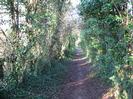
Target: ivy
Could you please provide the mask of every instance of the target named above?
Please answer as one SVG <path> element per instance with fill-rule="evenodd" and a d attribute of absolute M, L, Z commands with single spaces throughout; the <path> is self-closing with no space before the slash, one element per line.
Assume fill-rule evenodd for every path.
<path fill-rule="evenodd" d="M 128 8 L 127 7 L 128 1 L 120 0 L 81 0 L 81 4 L 79 8 L 80 9 L 80 13 L 83 17 L 83 22 L 84 20 L 85 26 L 81 33 L 82 38 L 82 42 L 88 47 L 85 47 L 86 52 L 89 52 L 88 57 L 89 58 L 94 61 L 91 62 L 96 66 L 98 66 L 101 68 L 99 73 L 101 77 L 105 79 L 112 80 L 112 84 L 116 90 L 115 95 L 116 99 L 131 99 L 132 94 L 132 90 L 130 87 L 133 85 L 131 76 L 133 73 L 130 68 L 132 68 L 133 65 L 132 60 L 132 51 L 130 50 L 133 50 L 130 44 L 133 44 L 132 41 L 132 35 L 131 37 L 132 31 L 132 25 L 133 23 L 126 17 L 128 16 L 130 17 L 127 12 Z M 128 25 L 123 22 L 127 22 L 128 20 Z M 130 51 L 130 56 L 129 54 Z"/>

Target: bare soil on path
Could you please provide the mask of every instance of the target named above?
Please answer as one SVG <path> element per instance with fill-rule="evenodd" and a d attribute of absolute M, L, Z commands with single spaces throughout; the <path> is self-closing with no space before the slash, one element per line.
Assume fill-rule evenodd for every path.
<path fill-rule="evenodd" d="M 88 63 L 87 58 L 81 53 L 83 53 L 81 49 L 77 49 L 77 50 L 73 59 L 69 64 L 69 71 L 67 75 L 66 76 L 65 86 L 62 88 L 61 89 L 59 97 L 59 99 L 115 99 L 107 95 L 105 95 L 109 89 L 109 87 L 103 83 L 103 82 L 100 78 L 94 77 L 93 76 L 92 70 L 93 72 L 94 70 L 94 68 L 90 65 L 92 64 Z"/>

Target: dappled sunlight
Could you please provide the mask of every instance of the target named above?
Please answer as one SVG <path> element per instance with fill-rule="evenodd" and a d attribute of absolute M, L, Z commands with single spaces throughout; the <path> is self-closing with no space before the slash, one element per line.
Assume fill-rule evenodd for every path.
<path fill-rule="evenodd" d="M 18 98 L 29 99 L 33 98 L 50 99 L 113 99 L 119 97 L 122 99 L 132 99 L 133 93 L 133 77 L 131 77 L 133 74 L 132 68 L 133 64 L 133 0 L 0 0 L 0 99 L 14 99 Z M 57 98 L 61 96 L 59 96 L 57 91 L 63 90 L 63 86 L 65 90 L 64 93 L 63 98 Z M 33 92 L 35 94 L 28 98 L 29 92 Z M 44 92 L 41 96 L 37 94 L 42 92 Z M 36 98 L 36 94 L 38 95 Z"/>
<path fill-rule="evenodd" d="M 101 99 L 114 99 L 114 93 L 112 92 L 114 92 L 113 88 L 109 88 L 105 93 L 104 92 Z"/>
<path fill-rule="evenodd" d="M 75 43 L 75 46 L 78 47 L 81 41 L 80 35 L 78 33 L 78 38 Z"/>
<path fill-rule="evenodd" d="M 87 66 L 91 63 L 87 62 L 86 62 L 79 65 L 82 67 L 83 66 Z"/>
<path fill-rule="evenodd" d="M 65 85 L 68 86 L 77 86 L 82 85 L 90 78 L 88 77 L 85 78 L 74 82 L 71 82 Z"/>
<path fill-rule="evenodd" d="M 78 58 L 71 60 L 75 62 L 78 61 L 82 61 L 87 59 L 87 57 L 82 57 L 84 58 Z"/>

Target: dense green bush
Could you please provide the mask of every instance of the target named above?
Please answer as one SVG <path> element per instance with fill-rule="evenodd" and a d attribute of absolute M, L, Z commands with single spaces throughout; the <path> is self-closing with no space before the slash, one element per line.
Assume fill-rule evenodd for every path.
<path fill-rule="evenodd" d="M 85 0 L 81 0 L 81 4 L 79 8 L 80 9 L 80 13 L 83 17 L 84 24 L 85 22 L 84 28 L 81 33 L 82 41 L 85 44 L 81 44 L 85 46 L 86 52 L 92 63 L 97 66 L 100 70 L 99 75 L 100 73 L 101 77 L 109 81 L 113 81 L 111 82 L 115 89 L 115 95 L 116 99 L 132 99 L 133 94 L 132 93 L 133 80 L 131 76 L 132 74 L 133 76 L 132 68 L 133 64 L 132 63 L 133 59 L 131 59 L 132 55 L 132 53 L 131 55 L 133 49 L 130 47 L 133 45 L 132 32 L 131 32 L 133 28 L 130 27 L 132 23 L 129 19 L 128 6 L 127 8 L 128 1 L 124 0 L 114 0 L 116 1 L 110 0 Z"/>

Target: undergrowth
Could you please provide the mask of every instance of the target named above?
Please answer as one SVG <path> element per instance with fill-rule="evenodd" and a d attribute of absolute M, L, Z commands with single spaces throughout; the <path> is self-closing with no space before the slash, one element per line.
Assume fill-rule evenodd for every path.
<path fill-rule="evenodd" d="M 59 61 L 54 61 L 51 63 L 51 67 L 47 68 L 47 71 L 41 72 L 43 73 L 37 76 L 35 76 L 31 74 L 25 74 L 23 81 L 16 89 L 10 90 L 1 90 L 1 95 L 0 99 L 56 99 L 58 96 L 58 92 L 60 87 L 63 83 L 64 77 L 67 71 L 66 60 L 63 60 L 63 59 Z"/>

